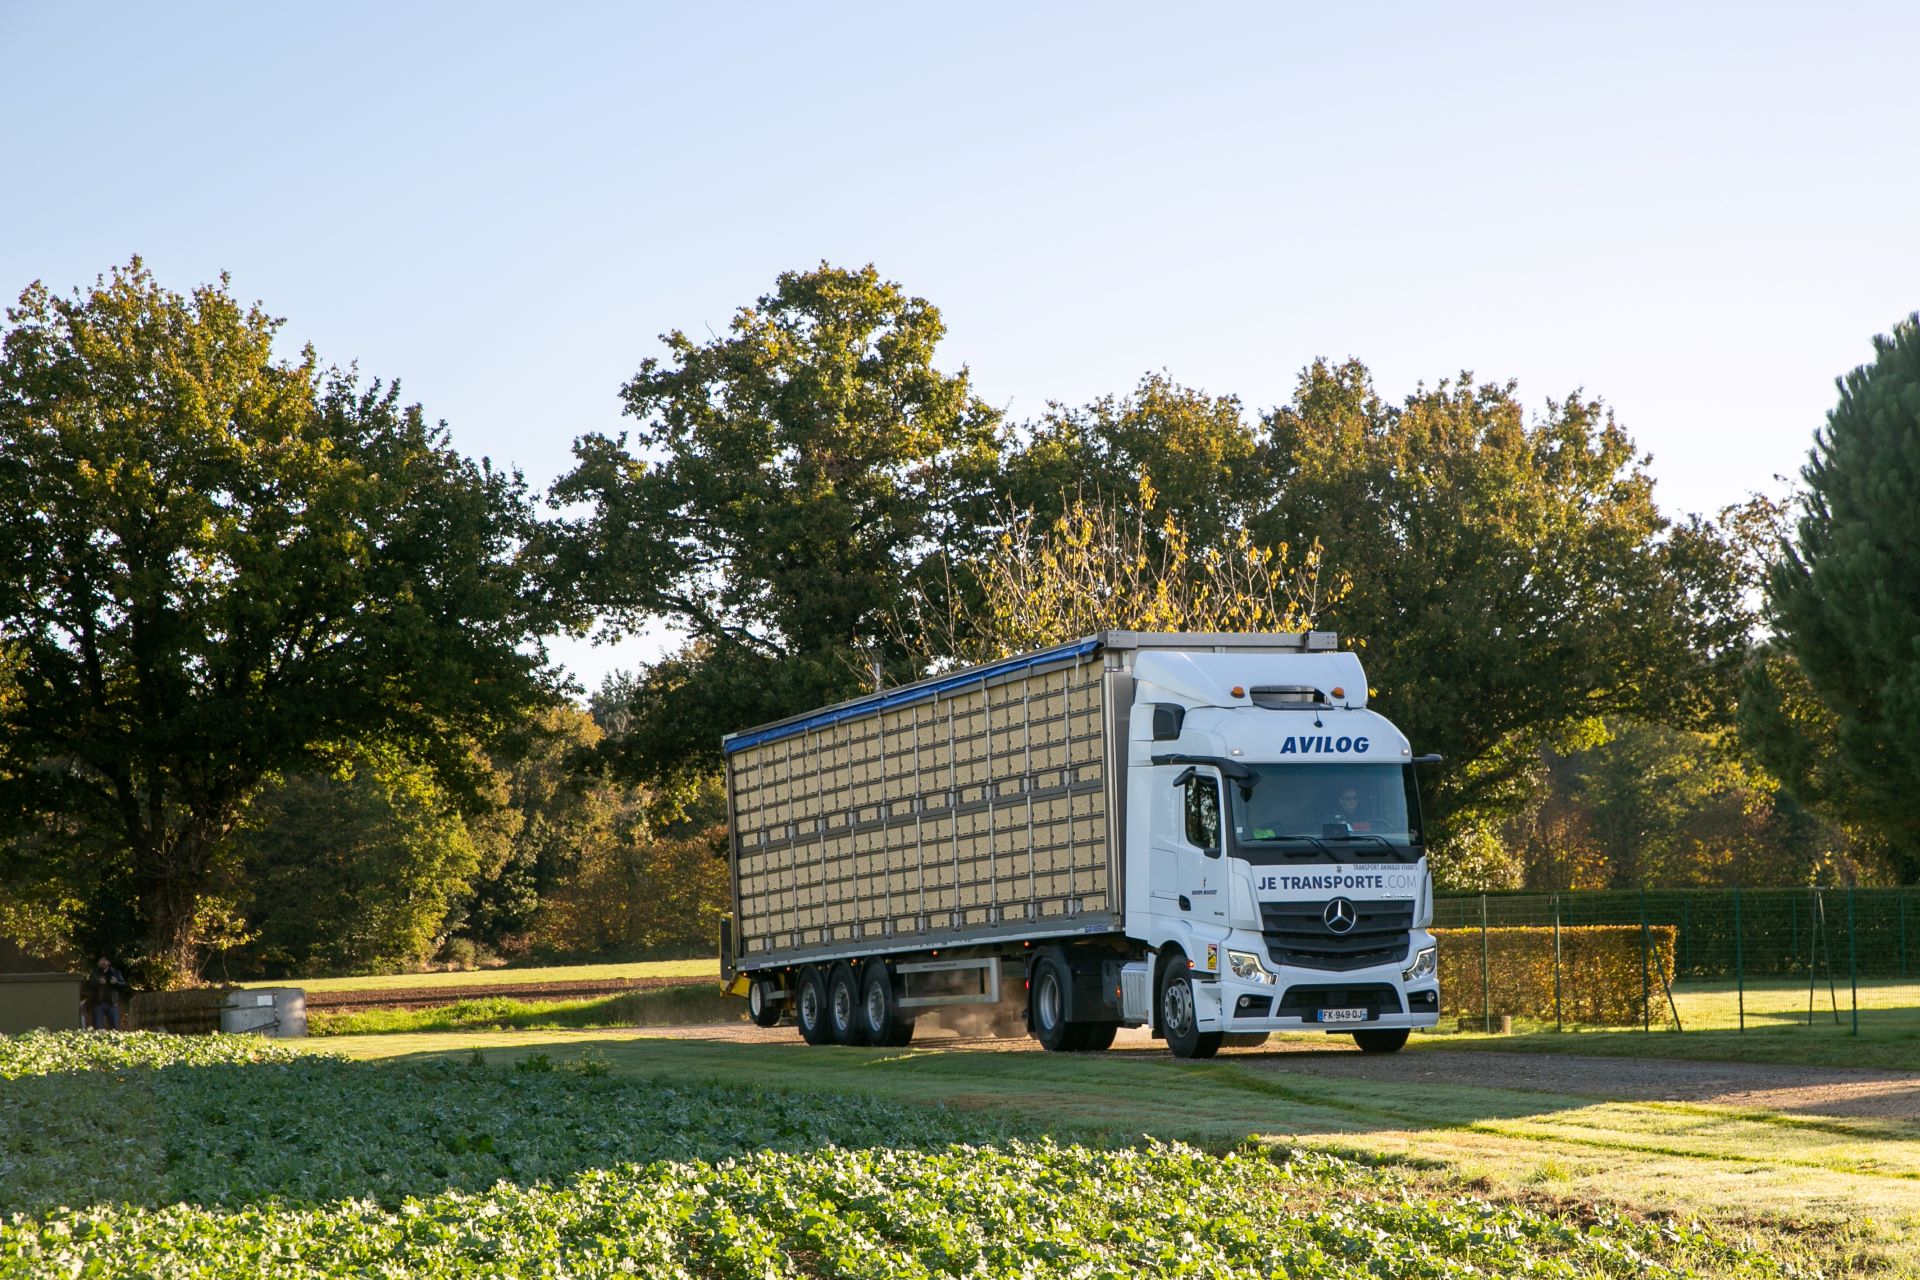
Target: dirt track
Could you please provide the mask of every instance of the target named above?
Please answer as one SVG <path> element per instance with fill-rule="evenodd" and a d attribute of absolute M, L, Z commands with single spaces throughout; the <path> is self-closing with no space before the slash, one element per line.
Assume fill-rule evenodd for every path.
<path fill-rule="evenodd" d="M 1251 1069 L 1363 1079 L 1495 1088 L 1624 1101 L 1676 1101 L 1785 1112 L 1920 1121 L 1920 1073 L 1858 1068 L 1836 1068 L 1539 1053 L 1456 1051 L 1405 1052 L 1390 1056 L 1362 1055 L 1343 1037 L 1327 1037 L 1324 1044 L 1303 1040 L 1277 1041 L 1257 1049 L 1224 1049 L 1221 1056 Z M 742 1043 L 796 1043 L 799 1035 L 791 1026 L 766 1029 L 744 1025 L 643 1028 L 645 1035 Z M 958 1036 L 934 1030 L 915 1038 L 915 1046 L 971 1051 L 1020 1052 L 1037 1050 L 1037 1043 L 1024 1036 L 1002 1039 Z M 1165 1049 L 1141 1030 L 1121 1031 L 1114 1050 L 1141 1060 L 1167 1057 Z"/>
<path fill-rule="evenodd" d="M 510 983 L 404 987 L 311 992 L 305 997 L 308 1010 L 338 1011 L 348 1009 L 407 1009 L 440 1006 L 464 1000 L 504 997 L 528 1001 L 577 999 L 619 995 L 634 991 L 687 986 L 713 986 L 711 978 L 649 977 L 645 978 L 562 981 L 535 985 Z"/>

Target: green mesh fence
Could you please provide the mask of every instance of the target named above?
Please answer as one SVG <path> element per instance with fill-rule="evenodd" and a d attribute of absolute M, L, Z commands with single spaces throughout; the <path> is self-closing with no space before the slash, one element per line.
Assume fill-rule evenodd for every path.
<path fill-rule="evenodd" d="M 1659 999 L 1651 1000 L 1646 1026 L 1702 1030 L 1737 1030 L 1782 1024 L 1841 1025 L 1851 1032 L 1894 1023 L 1891 1014 L 1905 1012 L 1904 1026 L 1920 1006 L 1920 888 L 1840 888 L 1606 891 L 1443 895 L 1436 900 L 1434 927 L 1456 931 L 1449 940 L 1472 949 L 1477 930 L 1538 929 L 1542 963 L 1554 963 L 1561 981 L 1577 980 L 1553 958 L 1554 930 L 1598 925 L 1629 926 L 1646 933 L 1650 949 L 1659 930 L 1673 929 L 1671 973 L 1654 958 L 1648 978 L 1681 995 L 1662 1020 Z"/>

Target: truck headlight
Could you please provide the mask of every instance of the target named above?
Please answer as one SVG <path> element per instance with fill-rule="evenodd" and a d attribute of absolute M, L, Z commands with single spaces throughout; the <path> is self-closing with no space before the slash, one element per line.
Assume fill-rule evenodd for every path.
<path fill-rule="evenodd" d="M 1268 972 L 1257 954 L 1239 951 L 1228 951 L 1229 968 L 1235 977 L 1243 980 L 1271 984 L 1276 981 L 1276 975 Z"/>
<path fill-rule="evenodd" d="M 1425 947 L 1417 953 L 1411 965 L 1403 971 L 1403 981 L 1411 982 L 1434 974 L 1437 969 L 1437 949 L 1433 947 Z"/>

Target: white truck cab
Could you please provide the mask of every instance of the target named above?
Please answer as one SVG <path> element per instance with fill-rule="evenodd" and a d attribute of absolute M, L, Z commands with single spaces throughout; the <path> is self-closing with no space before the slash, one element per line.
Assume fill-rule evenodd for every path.
<path fill-rule="evenodd" d="M 1367 685 L 1357 655 L 1341 652 L 1284 654 L 1142 651 L 1133 661 L 1134 701 L 1128 744 L 1127 882 L 1148 889 L 1126 897 L 1125 932 L 1150 944 L 1146 971 L 1135 980 L 1153 995 L 1152 1023 L 1177 1052 L 1210 1052 L 1220 1035 L 1288 1030 L 1359 1030 L 1364 1048 L 1398 1048 L 1410 1028 L 1433 1026 L 1439 1015 L 1430 876 L 1425 855 L 1411 745 L 1392 724 L 1366 707 Z M 1197 981 L 1177 983 L 1174 964 L 1186 964 Z"/>

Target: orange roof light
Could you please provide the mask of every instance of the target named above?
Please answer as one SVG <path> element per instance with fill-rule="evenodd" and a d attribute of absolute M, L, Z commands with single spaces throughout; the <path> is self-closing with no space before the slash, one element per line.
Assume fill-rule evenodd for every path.
<path fill-rule="evenodd" d="M 1345 697 L 1344 687 L 1336 686 L 1331 689 L 1331 696 L 1336 699 Z"/>
<path fill-rule="evenodd" d="M 1230 689 L 1231 696 L 1236 698 L 1243 697 L 1245 693 L 1244 687 L 1236 685 Z"/>

